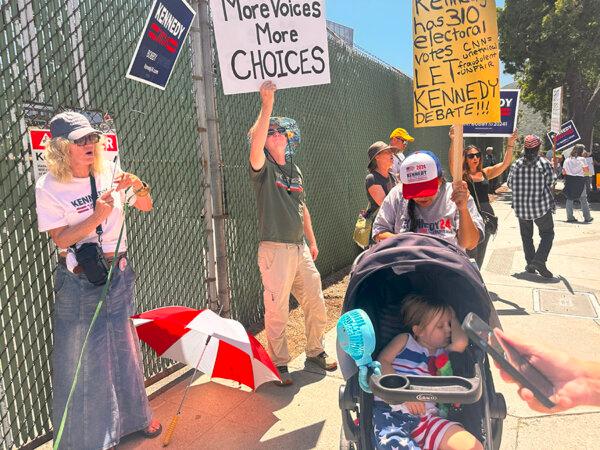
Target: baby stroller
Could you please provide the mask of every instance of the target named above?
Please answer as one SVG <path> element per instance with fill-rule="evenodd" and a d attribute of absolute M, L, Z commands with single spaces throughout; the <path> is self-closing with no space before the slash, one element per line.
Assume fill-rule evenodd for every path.
<path fill-rule="evenodd" d="M 342 313 L 358 308 L 364 310 L 372 322 L 376 338 L 373 360 L 396 334 L 410 332 L 401 322 L 399 312 L 402 298 L 409 293 L 430 295 L 447 300 L 461 322 L 469 312 L 474 312 L 491 326 L 499 326 L 499 321 L 479 271 L 462 250 L 441 239 L 423 234 L 404 233 L 386 240 L 359 255 L 352 269 Z M 464 386 L 441 386 L 437 377 L 417 377 L 425 387 L 431 386 L 430 394 L 435 396 L 440 403 L 462 403 L 462 408 L 448 419 L 459 422 L 483 443 L 486 449 L 498 449 L 500 445 L 503 420 L 507 414 L 503 396 L 495 392 L 487 355 L 471 343 L 464 353 L 450 353 L 455 376 L 464 377 Z M 340 449 L 373 449 L 372 409 L 374 396 L 359 388 L 356 362 L 340 348 L 338 336 L 338 359 L 346 384 L 340 387 L 339 404 L 342 415 Z M 406 389 L 387 389 L 394 392 L 388 397 L 377 394 L 390 404 L 420 400 L 422 396 L 406 397 Z M 378 377 L 370 376 L 371 387 L 375 390 L 377 382 Z"/>

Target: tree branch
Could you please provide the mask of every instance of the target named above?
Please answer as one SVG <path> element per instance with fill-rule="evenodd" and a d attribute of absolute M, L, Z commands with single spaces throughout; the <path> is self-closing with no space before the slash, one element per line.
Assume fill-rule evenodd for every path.
<path fill-rule="evenodd" d="M 584 114 L 589 116 L 595 117 L 596 113 L 600 107 L 600 77 L 596 86 L 596 87 L 585 108 Z"/>

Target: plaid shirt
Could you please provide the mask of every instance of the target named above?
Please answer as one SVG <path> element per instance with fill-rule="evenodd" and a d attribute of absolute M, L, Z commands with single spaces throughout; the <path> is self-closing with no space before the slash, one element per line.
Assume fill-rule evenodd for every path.
<path fill-rule="evenodd" d="M 538 158 L 530 163 L 523 158 L 518 159 L 511 168 L 508 178 L 507 183 L 512 192 L 512 206 L 517 217 L 524 220 L 533 220 L 541 217 L 551 210 L 554 211 L 555 207 L 554 198 L 552 191 L 552 186 L 557 178 L 551 163 L 547 160 Z"/>

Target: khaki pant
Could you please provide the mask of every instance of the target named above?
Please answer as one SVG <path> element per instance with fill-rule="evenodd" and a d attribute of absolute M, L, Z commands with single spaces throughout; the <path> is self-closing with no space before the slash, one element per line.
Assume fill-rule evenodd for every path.
<path fill-rule="evenodd" d="M 287 365 L 290 359 L 285 331 L 289 316 L 289 298 L 290 292 L 297 299 L 304 313 L 305 319 L 305 332 L 307 340 L 306 356 L 316 356 L 323 351 L 323 336 L 327 319 L 320 274 L 316 268 L 307 245 L 290 244 L 264 241 L 259 243 L 258 254 L 258 263 L 264 289 L 263 297 L 265 309 L 265 327 L 268 344 L 268 352 L 276 366 Z"/>

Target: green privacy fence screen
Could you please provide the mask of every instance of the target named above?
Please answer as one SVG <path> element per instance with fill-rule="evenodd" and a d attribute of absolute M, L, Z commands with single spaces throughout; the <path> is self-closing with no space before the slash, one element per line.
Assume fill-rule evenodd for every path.
<path fill-rule="evenodd" d="M 152 186 L 155 208 L 151 214 L 131 213 L 128 222 L 129 256 L 138 275 L 136 294 L 138 310 L 145 310 L 172 303 L 200 308 L 206 305 L 205 262 L 206 245 L 203 224 L 202 169 L 198 159 L 200 144 L 197 132 L 197 116 L 193 97 L 189 46 L 185 50 L 165 92 L 124 78 L 150 6 L 150 1 L 129 0 L 91 1 L 70 0 L 30 1 L 2 1 L 0 41 L 0 118 L 2 138 L 0 144 L 0 367 L 0 436 L 2 448 L 19 447 L 49 432 L 51 426 L 49 418 L 51 403 L 50 367 L 53 296 L 52 274 L 57 256 L 46 234 L 40 235 L 37 231 L 32 163 L 28 149 L 27 126 L 33 124 L 44 127 L 52 113 L 65 109 L 94 110 L 101 119 L 107 112 L 116 130 L 123 169 L 137 174 Z M 159 373 L 172 364 L 144 349 L 145 375 L 149 377 Z M 100 126 L 112 126 L 109 120 Z"/>
<path fill-rule="evenodd" d="M 197 129 L 198 115 L 194 100 L 191 46 L 185 46 L 165 92 L 124 78 L 151 4 L 150 0 L 6 0 L 0 6 L 0 340 L 0 448 L 24 447 L 50 433 L 53 283 L 52 276 L 58 255 L 47 236 L 37 233 L 33 170 L 27 130 L 30 126 L 45 127 L 52 114 L 69 108 L 90 112 L 98 119 L 100 127 L 116 129 L 123 169 L 135 173 L 152 185 L 155 208 L 149 215 L 132 214 L 128 220 L 129 256 L 137 273 L 136 296 L 138 312 L 169 304 L 202 308 L 207 306 L 207 247 L 203 191 L 205 177 L 199 156 L 201 145 Z M 357 253 L 351 239 L 356 214 L 366 205 L 364 186 L 367 147 L 375 140 L 386 139 L 392 129 L 400 125 L 412 131 L 411 80 L 397 71 L 330 38 L 331 85 L 279 91 L 275 112 L 298 119 L 304 138 L 296 160 L 305 174 L 308 201 L 320 250 L 318 266 L 323 275 L 350 264 Z M 261 286 L 256 261 L 257 236 L 254 197 L 248 178 L 248 145 L 245 135 L 259 109 L 259 94 L 224 96 L 218 82 L 216 87 L 227 220 L 226 229 L 233 317 L 247 324 L 262 319 Z M 446 129 L 416 130 L 414 148 L 432 148 L 444 157 L 448 143 Z M 149 378 L 162 373 L 173 364 L 144 348 L 145 375 Z"/>

